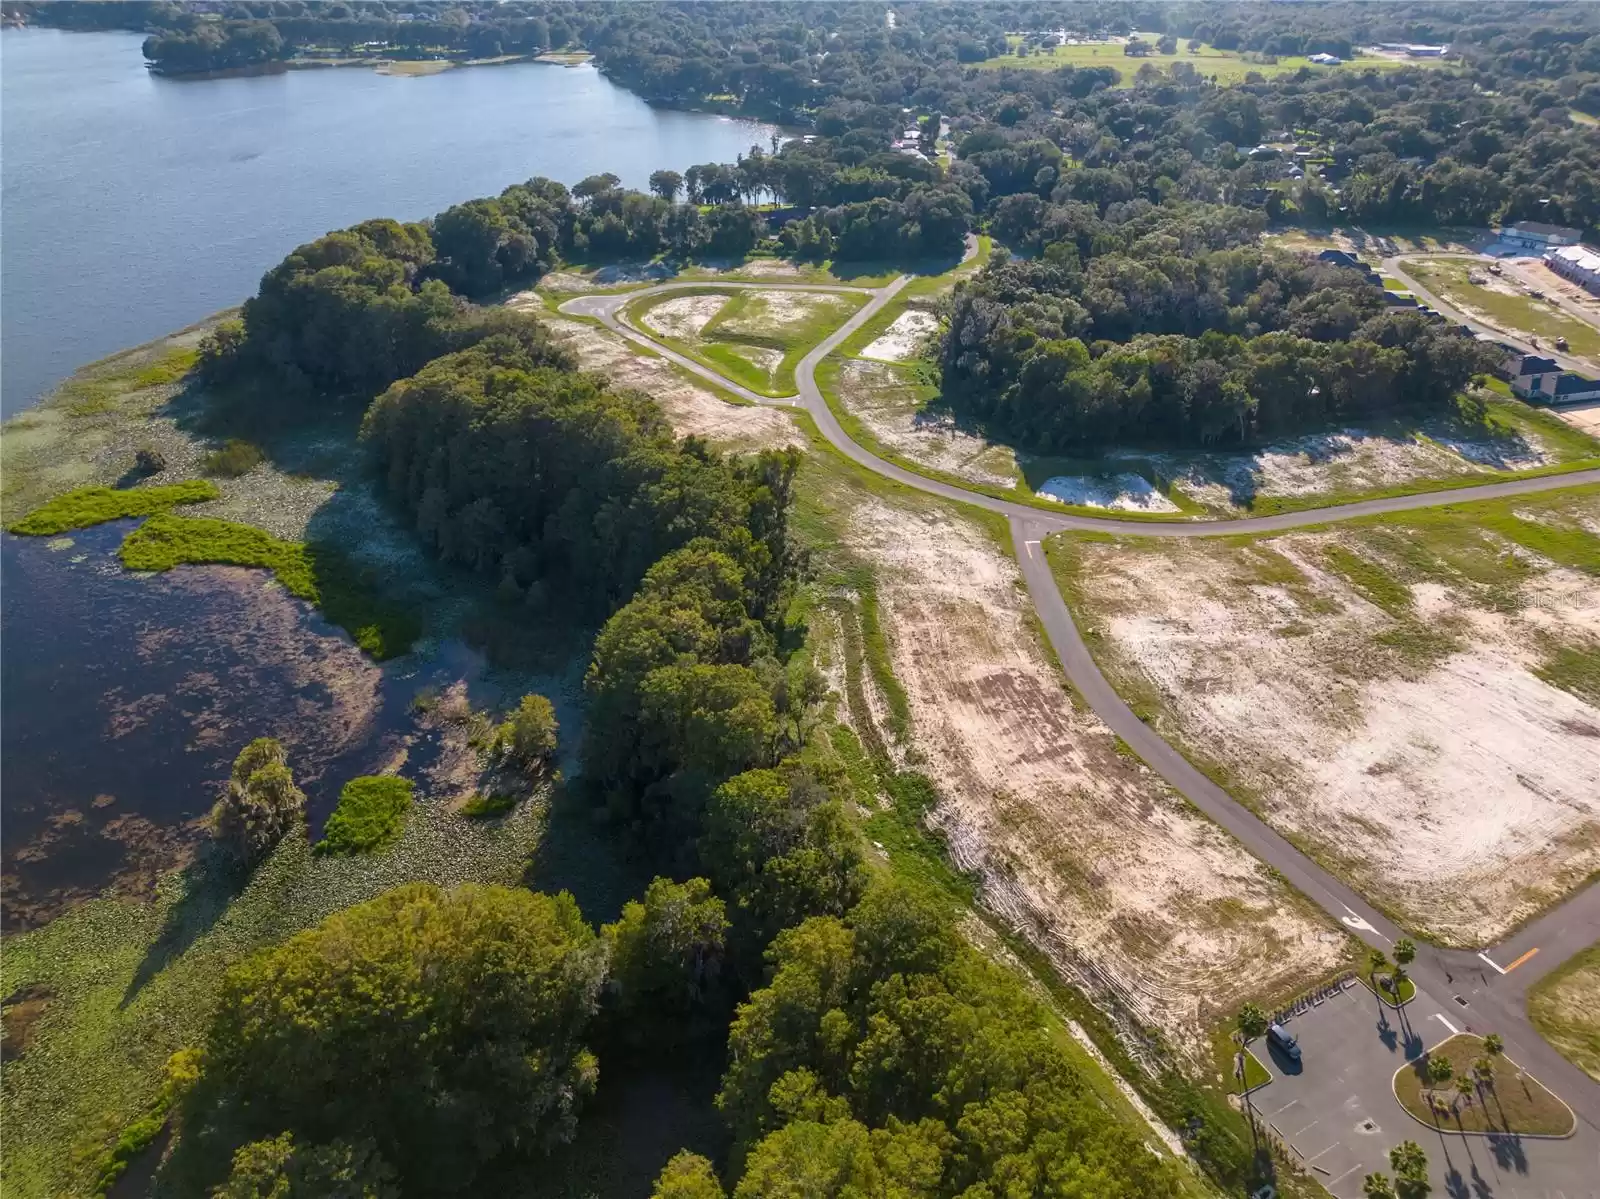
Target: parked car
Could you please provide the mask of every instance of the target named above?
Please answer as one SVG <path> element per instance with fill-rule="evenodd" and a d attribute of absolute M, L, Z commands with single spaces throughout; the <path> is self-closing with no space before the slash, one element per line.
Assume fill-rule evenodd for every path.
<path fill-rule="evenodd" d="M 1555 339 L 1554 344 L 1555 348 L 1560 351 L 1567 351 L 1569 347 L 1567 339 L 1563 336 L 1560 336 Z"/>
<path fill-rule="evenodd" d="M 1267 1036 L 1269 1041 L 1292 1061 L 1297 1062 L 1301 1061 L 1301 1051 L 1296 1037 L 1280 1024 L 1272 1022 L 1269 1026 Z"/>

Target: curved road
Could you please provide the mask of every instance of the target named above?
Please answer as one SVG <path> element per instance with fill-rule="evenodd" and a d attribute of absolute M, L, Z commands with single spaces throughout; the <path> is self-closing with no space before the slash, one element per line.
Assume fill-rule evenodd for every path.
<path fill-rule="evenodd" d="M 582 296 L 561 304 L 561 312 L 597 319 L 614 332 L 739 397 L 758 404 L 802 406 L 837 451 L 871 471 L 921 491 L 1007 516 L 1020 566 L 1038 615 L 1067 676 L 1096 714 L 1162 778 L 1362 941 L 1385 951 L 1406 934 L 1339 879 L 1323 869 L 1213 782 L 1131 711 L 1099 669 L 1075 625 L 1045 559 L 1042 542 L 1051 532 L 1088 530 L 1158 537 L 1201 537 L 1274 532 L 1373 515 L 1599 483 L 1600 469 L 1356 503 L 1266 517 L 1214 521 L 1144 522 L 1056 513 L 978 493 L 920 475 L 877 456 L 856 443 L 842 428 L 814 380 L 816 368 L 835 349 L 892 301 L 911 279 L 903 276 L 881 289 L 771 283 L 717 284 L 724 287 L 867 293 L 871 301 L 800 360 L 796 370 L 797 396 L 780 401 L 757 394 L 655 340 L 629 323 L 619 310 L 639 297 L 707 285 L 703 282 L 666 283 L 618 295 Z M 1471 1031 L 1501 1033 L 1510 1056 L 1563 1095 L 1593 1133 L 1600 1125 L 1600 1087 L 1547 1044 L 1528 1022 L 1523 1003 L 1528 985 L 1579 948 L 1600 941 L 1600 886 L 1589 886 L 1485 954 L 1422 947 L 1410 973 L 1418 987 Z M 1534 946 L 1541 953 L 1522 958 Z"/>

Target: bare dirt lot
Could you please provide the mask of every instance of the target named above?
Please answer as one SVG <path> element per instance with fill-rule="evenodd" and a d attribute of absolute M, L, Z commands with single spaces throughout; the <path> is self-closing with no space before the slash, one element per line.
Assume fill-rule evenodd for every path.
<path fill-rule="evenodd" d="M 727 448 L 746 449 L 804 446 L 805 439 L 789 414 L 774 408 L 733 405 L 694 383 L 664 359 L 635 352 L 629 343 L 611 332 L 589 323 L 546 317 L 546 323 L 554 333 L 567 339 L 584 369 L 605 373 L 617 386 L 636 388 L 649 394 L 662 406 L 678 435 L 698 435 Z"/>
<path fill-rule="evenodd" d="M 1458 946 L 1487 944 L 1600 869 L 1600 524 L 1600 490 L 1593 489 L 1251 541 L 1156 544 L 1148 541 L 1057 543 L 1056 563 L 1099 657 L 1126 696 L 1194 757 L 1217 764 L 1229 788 L 1411 928 Z"/>
<path fill-rule="evenodd" d="M 1038 635 L 1015 562 L 987 530 L 935 505 L 906 506 L 858 493 L 843 524 L 846 548 L 875 567 L 882 626 L 888 633 L 893 667 L 910 700 L 915 753 L 943 796 L 931 819 L 946 831 L 956 862 L 984 877 L 984 899 L 1046 950 L 1068 975 L 1087 979 L 1093 991 L 1110 991 L 1181 1046 L 1198 1051 L 1200 1036 L 1246 997 L 1288 989 L 1336 966 L 1348 942 L 1218 829 L 1189 809 L 1140 763 L 1119 752 L 1115 738 L 1093 715 L 1076 708 Z"/>
<path fill-rule="evenodd" d="M 894 368 L 875 362 L 847 359 L 841 364 L 836 391 L 842 406 L 864 423 L 879 443 L 917 464 L 983 484 L 1011 487 L 1020 479 L 1011 449 L 957 428 L 953 420 L 924 411 L 927 391 L 906 380 Z"/>
<path fill-rule="evenodd" d="M 933 313 L 919 309 L 909 309 L 898 315 L 888 328 L 861 351 L 860 357 L 884 361 L 897 362 L 912 358 L 920 346 L 939 327 L 939 320 Z"/>
<path fill-rule="evenodd" d="M 654 303 L 640 315 L 641 324 L 649 331 L 663 336 L 680 340 L 694 340 L 728 302 L 729 297 L 721 294 L 692 294 L 672 297 Z"/>

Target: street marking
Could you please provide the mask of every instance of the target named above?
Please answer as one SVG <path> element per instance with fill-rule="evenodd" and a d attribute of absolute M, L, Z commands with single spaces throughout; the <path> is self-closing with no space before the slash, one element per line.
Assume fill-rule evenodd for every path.
<path fill-rule="evenodd" d="M 1032 541 L 1026 541 L 1024 543 L 1030 557 L 1034 557 L 1034 548 L 1040 545 L 1039 541 L 1036 540 Z"/>
<path fill-rule="evenodd" d="M 1531 949 L 1504 968 L 1503 973 L 1508 973 L 1527 961 L 1534 956 L 1538 951 L 1538 947 Z"/>
<path fill-rule="evenodd" d="M 1341 919 L 1342 923 L 1354 930 L 1363 930 L 1381 936 L 1373 926 L 1361 917 L 1351 908 L 1347 905 L 1343 905 L 1349 914 Z"/>
<path fill-rule="evenodd" d="M 1499 974 L 1503 975 L 1507 972 L 1496 963 L 1484 952 L 1480 952 L 1477 956 Z"/>
<path fill-rule="evenodd" d="M 1454 1036 L 1460 1034 L 1460 1029 L 1453 1025 L 1442 1013 L 1434 1013 L 1434 1018 L 1439 1020 Z"/>

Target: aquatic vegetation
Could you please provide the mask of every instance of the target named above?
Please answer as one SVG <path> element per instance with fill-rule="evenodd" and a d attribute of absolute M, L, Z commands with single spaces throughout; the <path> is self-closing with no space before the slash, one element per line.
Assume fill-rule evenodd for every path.
<path fill-rule="evenodd" d="M 342 788 L 338 804 L 325 825 L 323 838 L 315 847 L 317 853 L 349 854 L 370 852 L 384 848 L 398 840 L 413 802 L 413 784 L 411 780 L 395 776 L 368 776 L 350 780 Z"/>
<path fill-rule="evenodd" d="M 248 473 L 263 461 L 264 455 L 259 447 L 250 442 L 235 438 L 229 440 L 219 449 L 207 455 L 202 462 L 202 470 L 208 475 L 232 478 L 240 477 Z"/>
<path fill-rule="evenodd" d="M 200 503 L 217 498 L 219 493 L 215 484 L 207 480 L 190 480 L 185 482 L 144 488 L 122 489 L 100 486 L 80 488 L 57 497 L 11 525 L 9 532 L 31 536 L 49 536 L 114 520 L 167 512 L 176 505 Z"/>
<path fill-rule="evenodd" d="M 422 630 L 417 617 L 379 599 L 374 586 L 341 551 L 327 544 L 287 542 L 250 526 L 208 518 L 187 518 L 162 511 L 128 535 L 118 551 L 123 564 L 131 570 L 164 571 L 183 564 L 223 564 L 270 569 L 289 593 L 317 605 L 329 619 L 347 630 L 362 649 L 378 660 L 405 654 Z"/>

